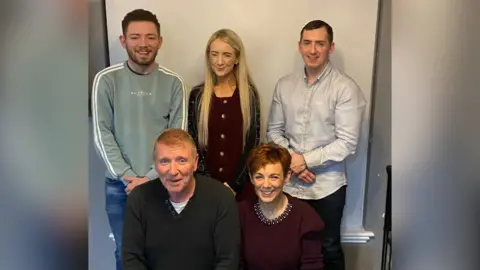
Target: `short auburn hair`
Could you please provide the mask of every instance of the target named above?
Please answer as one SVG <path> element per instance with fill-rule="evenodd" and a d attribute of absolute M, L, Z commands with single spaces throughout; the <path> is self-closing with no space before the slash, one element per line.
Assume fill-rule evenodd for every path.
<path fill-rule="evenodd" d="M 283 170 L 284 176 L 286 176 L 290 169 L 291 161 L 291 156 L 287 149 L 281 146 L 274 143 L 265 143 L 258 146 L 251 150 L 247 159 L 246 164 L 249 174 L 252 175 L 262 168 L 269 164 L 273 164 L 280 163 Z"/>
<path fill-rule="evenodd" d="M 198 153 L 197 152 L 196 146 L 194 141 L 193 139 L 189 134 L 189 133 L 182 129 L 175 128 L 171 128 L 165 130 L 160 134 L 156 140 L 153 151 L 153 157 L 155 160 L 155 152 L 158 144 L 161 144 L 169 146 L 178 146 L 180 145 L 185 146 L 190 145 L 194 154 Z"/>

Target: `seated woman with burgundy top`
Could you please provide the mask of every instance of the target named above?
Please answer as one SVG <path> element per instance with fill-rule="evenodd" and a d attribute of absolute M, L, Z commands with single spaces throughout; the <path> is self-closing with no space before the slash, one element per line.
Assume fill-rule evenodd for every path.
<path fill-rule="evenodd" d="M 291 174 L 289 170 L 291 163 L 291 157 L 288 150 L 272 143 L 259 146 L 252 150 L 247 161 L 247 165 L 257 198 L 243 201 L 239 203 L 239 211 L 241 224 L 242 242 L 242 250 L 240 264 L 240 270 L 264 270 L 268 269 L 287 270 L 323 269 L 321 242 L 321 233 L 324 227 L 323 221 L 313 208 L 306 203 L 283 192 L 283 186 L 289 179 Z"/>
<path fill-rule="evenodd" d="M 199 158 L 197 172 L 211 177 L 220 181 L 232 190 L 239 201 L 244 197 L 254 196 L 253 189 L 248 180 L 248 176 L 245 166 L 245 161 L 249 151 L 260 143 L 260 110 L 258 93 L 249 75 L 246 61 L 245 50 L 241 40 L 236 33 L 228 29 L 220 29 L 210 37 L 206 47 L 206 66 L 205 79 L 203 83 L 192 88 L 189 99 L 188 131 L 194 139 L 198 150 Z"/>

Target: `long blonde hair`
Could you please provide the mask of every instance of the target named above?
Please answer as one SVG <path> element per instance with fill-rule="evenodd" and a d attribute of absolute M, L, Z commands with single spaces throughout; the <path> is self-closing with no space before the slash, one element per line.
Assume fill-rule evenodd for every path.
<path fill-rule="evenodd" d="M 219 39 L 230 45 L 235 51 L 238 62 L 233 71 L 236 77 L 240 99 L 242 117 L 243 121 L 243 146 L 244 146 L 251 122 L 251 102 L 255 102 L 250 99 L 250 86 L 255 87 L 249 73 L 247 65 L 244 46 L 239 36 L 233 31 L 229 29 L 220 29 L 213 34 L 208 41 L 206 48 L 205 60 L 206 66 L 203 95 L 202 95 L 200 103 L 200 115 L 198 121 L 198 134 L 199 146 L 203 149 L 207 147 L 208 141 L 208 128 L 209 116 L 214 85 L 216 84 L 216 75 L 211 68 L 210 57 L 209 59 L 210 46 L 213 41 Z"/>

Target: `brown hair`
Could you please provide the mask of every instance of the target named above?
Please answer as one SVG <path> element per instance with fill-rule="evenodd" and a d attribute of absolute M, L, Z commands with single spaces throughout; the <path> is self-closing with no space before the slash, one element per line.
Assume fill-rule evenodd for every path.
<path fill-rule="evenodd" d="M 122 21 L 122 30 L 124 35 L 126 35 L 127 29 L 130 23 L 132 22 L 145 21 L 154 23 L 157 29 L 157 34 L 160 35 L 160 24 L 156 16 L 151 12 L 147 10 L 141 9 L 136 9 L 132 11 L 128 13 L 127 13 Z"/>
<path fill-rule="evenodd" d="M 325 21 L 319 20 L 314 20 L 309 22 L 302 28 L 302 29 L 300 33 L 300 42 L 303 38 L 303 35 L 304 31 L 319 29 L 324 27 L 326 30 L 328 34 L 328 40 L 331 45 L 333 41 L 333 30 L 331 26 L 327 23 Z"/>
<path fill-rule="evenodd" d="M 290 169 L 291 161 L 291 156 L 288 150 L 276 144 L 272 143 L 265 143 L 256 147 L 250 151 L 246 164 L 250 175 L 256 173 L 259 169 L 264 167 L 269 164 L 273 164 L 280 163 L 283 170 L 284 176 L 286 176 Z"/>
<path fill-rule="evenodd" d="M 158 144 L 163 144 L 169 146 L 177 146 L 181 145 L 185 146 L 185 144 L 190 144 L 195 155 L 197 151 L 194 140 L 193 139 L 189 134 L 189 133 L 184 130 L 175 128 L 171 128 L 163 131 L 158 137 L 154 145 L 153 154 L 155 160 L 155 152 Z"/>

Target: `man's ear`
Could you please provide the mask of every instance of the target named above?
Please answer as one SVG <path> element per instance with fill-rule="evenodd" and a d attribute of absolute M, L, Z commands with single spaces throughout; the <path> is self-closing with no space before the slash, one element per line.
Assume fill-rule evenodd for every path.
<path fill-rule="evenodd" d="M 332 54 L 335 50 L 335 42 L 332 41 L 332 43 L 330 47 L 329 54 Z"/>
<path fill-rule="evenodd" d="M 126 49 L 126 37 L 124 35 L 120 35 L 119 38 L 119 40 L 123 48 Z"/>
<path fill-rule="evenodd" d="M 196 171 L 198 167 L 199 156 L 197 152 L 196 154 L 194 164 L 194 171 Z"/>
<path fill-rule="evenodd" d="M 158 42 L 159 46 L 158 44 L 158 48 L 159 50 L 162 46 L 163 42 L 163 38 L 164 37 L 160 36 L 158 38 Z"/>

